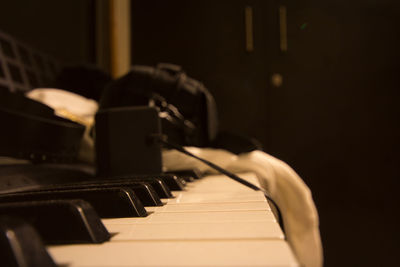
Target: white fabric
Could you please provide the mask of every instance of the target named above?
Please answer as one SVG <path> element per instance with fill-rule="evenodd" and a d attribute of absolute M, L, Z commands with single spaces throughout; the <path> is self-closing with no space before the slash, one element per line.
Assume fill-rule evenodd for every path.
<path fill-rule="evenodd" d="M 93 117 L 98 109 L 98 105 L 96 101 L 89 99 L 77 94 L 67 91 L 59 89 L 51 88 L 38 88 L 27 92 L 26 96 L 30 98 L 45 104 L 49 106 L 54 109 L 56 114 L 65 110 L 74 115 L 78 117 L 82 120 L 93 121 Z"/>
<path fill-rule="evenodd" d="M 49 88 L 37 88 L 26 93 L 26 96 L 32 99 L 47 105 L 54 109 L 55 114 L 59 116 L 82 124 L 86 126 L 86 130 L 83 137 L 80 150 L 78 155 L 78 159 L 84 162 L 93 163 L 94 161 L 94 143 L 92 138 L 90 137 L 89 132 L 94 122 L 94 116 L 98 109 L 98 105 L 96 101 L 92 100 L 71 92 L 59 89 Z"/>
<path fill-rule="evenodd" d="M 237 156 L 226 151 L 216 149 L 188 147 L 189 151 L 198 156 L 206 159 L 216 164 L 233 172 L 245 172 L 250 171 L 256 173 L 262 187 L 267 190 L 278 205 L 282 213 L 287 239 L 302 266 L 311 267 L 321 267 L 323 262 L 322 246 L 320 238 L 318 214 L 309 189 L 299 176 L 284 162 L 266 153 L 259 151 L 255 151 Z M 198 168 L 203 171 L 208 171 L 215 172 L 205 164 L 195 159 L 176 151 L 170 150 L 163 152 L 163 164 L 166 171 L 178 170 L 192 168 Z"/>

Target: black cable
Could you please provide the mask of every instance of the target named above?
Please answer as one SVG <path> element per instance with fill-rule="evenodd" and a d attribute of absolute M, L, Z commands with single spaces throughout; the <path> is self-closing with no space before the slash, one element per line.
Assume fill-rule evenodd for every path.
<path fill-rule="evenodd" d="M 269 202 L 274 206 L 278 220 L 283 232 L 285 233 L 283 220 L 281 212 L 278 205 L 276 203 L 268 193 L 267 191 L 241 178 L 233 173 L 228 171 L 221 167 L 205 159 L 199 157 L 186 150 L 183 146 L 179 145 L 169 142 L 167 136 L 163 135 L 156 134 L 151 136 L 157 141 L 165 145 L 170 148 L 174 149 L 180 152 L 196 159 L 200 161 L 221 173 L 238 182 L 256 191 L 261 191 Z"/>

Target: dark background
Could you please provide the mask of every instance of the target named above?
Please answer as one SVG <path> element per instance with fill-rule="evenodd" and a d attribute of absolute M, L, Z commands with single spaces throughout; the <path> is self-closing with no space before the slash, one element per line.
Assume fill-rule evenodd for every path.
<path fill-rule="evenodd" d="M 53 56 L 66 64 L 91 63 L 95 63 L 95 1 L 91 0 L 64 0 L 60 1 L 44 0 L 14 0 L 12 1 L 1 1 L 0 6 L 0 31 L 6 33 L 38 50 Z"/>
<path fill-rule="evenodd" d="M 396 262 L 399 249 L 399 235 L 397 217 L 399 198 L 399 158 L 400 116 L 399 98 L 400 80 L 398 76 L 400 53 L 400 4 L 393 0 L 319 1 L 315 0 L 297 1 L 241 1 L 149 1 L 134 0 L 132 4 L 132 62 L 136 64 L 155 64 L 159 62 L 169 62 L 182 65 L 189 75 L 203 81 L 216 98 L 219 112 L 220 128 L 255 137 L 264 144 L 265 151 L 289 163 L 311 188 L 319 213 L 326 266 L 392 266 Z M 19 0 L 0 3 L 0 29 L 68 63 L 95 62 L 94 1 L 52 1 L 48 0 L 26 1 Z M 252 6 L 254 15 L 254 52 L 245 52 L 244 6 Z M 282 5 L 287 7 L 288 51 L 284 53 L 279 50 L 279 24 L 278 9 Z M 279 87 L 272 85 L 271 78 L 274 73 L 283 76 L 283 84 Z"/>

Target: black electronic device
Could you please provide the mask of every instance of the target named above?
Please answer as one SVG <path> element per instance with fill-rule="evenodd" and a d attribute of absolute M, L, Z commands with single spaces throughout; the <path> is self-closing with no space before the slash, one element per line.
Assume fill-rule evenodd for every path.
<path fill-rule="evenodd" d="M 154 108 L 143 106 L 126 107 L 106 109 L 100 110 L 96 115 L 95 135 L 96 145 L 96 161 L 98 176 L 103 177 L 117 177 L 135 174 L 153 174 L 157 175 L 162 173 L 161 145 L 148 138 L 153 134 L 161 134 L 161 125 L 158 111 Z"/>

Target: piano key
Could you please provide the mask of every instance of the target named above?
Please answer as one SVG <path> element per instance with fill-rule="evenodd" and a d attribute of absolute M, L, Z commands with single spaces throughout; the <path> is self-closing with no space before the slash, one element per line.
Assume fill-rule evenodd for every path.
<path fill-rule="evenodd" d="M 214 203 L 188 203 L 172 204 L 166 205 L 159 207 L 148 207 L 145 209 L 149 212 L 155 212 L 159 213 L 166 212 L 205 212 L 228 211 L 245 211 L 268 210 L 272 210 L 267 204 L 266 206 L 266 201 L 259 201 L 257 202 L 242 202 L 244 203 L 236 202 Z"/>
<path fill-rule="evenodd" d="M 187 222 L 191 223 L 198 222 L 236 222 L 263 221 L 261 222 L 269 221 L 276 222 L 276 219 L 271 211 L 222 211 L 218 212 L 190 212 L 168 213 L 153 213 L 146 217 L 136 220 L 133 217 L 131 221 L 137 223 L 172 223 Z"/>
<path fill-rule="evenodd" d="M 184 267 L 196 266 L 299 266 L 287 243 L 283 240 L 268 240 L 264 239 L 254 240 L 243 239 L 231 240 L 222 240 L 215 239 L 200 241 L 193 240 L 179 241 L 148 241 L 144 242 L 130 241 L 126 241 L 110 242 L 94 246 L 85 245 L 63 246 L 54 246 L 49 248 L 49 252 L 58 264 L 65 264 L 69 267 L 84 266 L 113 267 L 118 266 L 122 267 L 127 266 L 186 266 Z"/>
<path fill-rule="evenodd" d="M 153 177 L 132 177 L 130 176 L 128 177 L 109 180 L 105 180 L 108 182 L 109 181 L 113 183 L 122 183 L 127 182 L 125 183 L 136 182 L 142 182 L 149 183 L 153 188 L 156 192 L 160 198 L 172 198 L 173 196 L 169 188 L 163 180 L 159 178 Z"/>
<path fill-rule="evenodd" d="M 176 175 L 180 177 L 192 177 L 194 179 L 199 179 L 203 176 L 200 171 L 201 170 L 196 169 L 193 169 L 189 170 L 184 170 L 176 171 L 166 172 L 168 173 Z"/>
<path fill-rule="evenodd" d="M 165 174 L 161 175 L 157 175 L 157 178 L 159 178 L 163 180 L 171 190 L 180 191 L 184 189 L 186 184 L 185 180 L 184 179 L 180 179 L 178 176 L 170 174 Z"/>
<path fill-rule="evenodd" d="M 77 190 L 82 189 L 95 188 L 99 189 L 125 187 L 133 190 L 136 195 L 140 200 L 144 206 L 162 206 L 163 204 L 160 198 L 154 189 L 149 183 L 143 182 L 130 182 L 132 181 L 124 182 L 116 182 L 112 181 L 82 182 L 70 184 L 60 184 L 48 186 L 42 186 L 41 188 L 28 191 L 42 191 L 40 192 L 48 191 L 61 190 L 72 189 Z"/>
<path fill-rule="evenodd" d="M 264 202 L 234 203 L 194 203 L 174 205 L 166 205 L 162 207 L 147 207 L 146 210 L 150 213 L 148 218 L 151 218 L 156 214 L 155 216 L 160 216 L 157 214 L 166 213 L 172 216 L 176 215 L 176 212 L 193 214 L 194 213 L 198 215 L 192 216 L 192 220 L 198 220 L 193 218 L 197 216 L 204 215 L 204 213 L 211 214 L 210 212 L 218 212 L 218 214 L 222 214 L 220 212 L 248 211 L 266 211 L 269 213 L 262 215 L 261 213 L 262 218 L 270 220 L 275 221 L 275 219 L 270 212 L 271 212 L 271 208 Z M 103 221 L 106 225 L 117 224 L 131 224 L 143 222 L 151 222 L 151 220 L 139 218 L 131 218 L 123 219 L 118 218 L 114 219 L 103 219 Z M 254 220 L 255 218 L 251 212 L 248 216 L 249 220 Z"/>
<path fill-rule="evenodd" d="M 181 223 L 177 222 L 169 223 L 161 223 L 143 224 L 139 223 L 135 224 L 105 224 L 110 233 L 120 233 L 114 236 L 112 241 L 143 240 L 199 240 L 222 239 L 258 239 L 262 238 L 269 239 L 283 239 L 284 235 L 278 225 L 274 221 L 266 222 L 265 221 L 259 222 L 249 221 L 243 222 L 231 221 L 228 223 L 222 221 L 220 222 L 195 222 Z"/>
<path fill-rule="evenodd" d="M 47 267 L 56 267 L 55 263 L 46 250 L 40 237 L 33 227 L 27 223 L 19 219 L 6 216 L 2 216 L 0 219 L 0 257 L 2 266 L 15 267 L 40 266 Z"/>
<path fill-rule="evenodd" d="M 219 203 L 230 202 L 228 203 L 237 202 L 241 203 L 246 202 L 254 202 L 265 201 L 265 197 L 263 193 L 258 191 L 248 192 L 242 192 L 238 193 L 232 192 L 221 193 L 217 192 L 206 193 L 200 192 L 192 192 L 184 192 L 185 194 L 178 192 L 175 194 L 175 198 L 166 200 L 168 204 L 194 203 Z"/>
<path fill-rule="evenodd" d="M 186 183 L 183 179 L 178 177 L 178 176 L 170 174 L 160 174 L 156 175 L 143 175 L 137 176 L 133 175 L 125 176 L 119 176 L 114 178 L 120 180 L 127 179 L 140 181 L 148 179 L 152 179 L 156 178 L 161 180 L 167 185 L 170 190 L 180 191 L 184 189 L 186 185 Z"/>
<path fill-rule="evenodd" d="M 153 188 L 149 183 L 138 183 L 136 184 L 132 184 L 132 185 L 128 187 L 131 188 L 139 198 L 145 207 L 146 206 L 162 206 L 163 204 L 160 198 Z"/>
<path fill-rule="evenodd" d="M 53 200 L 49 201 L 35 201 L 0 204 L 0 215 L 15 216 L 33 225 L 41 236 L 44 242 L 48 244 L 92 243 L 101 243 L 110 239 L 110 235 L 91 205 L 87 202 L 82 200 Z"/>
<path fill-rule="evenodd" d="M 173 175 L 174 175 L 181 178 L 182 179 L 187 183 L 189 183 L 195 181 L 195 178 L 193 176 L 187 175 L 179 175 L 175 173 L 167 173 Z"/>
<path fill-rule="evenodd" d="M 66 199 L 82 199 L 89 202 L 96 210 L 100 217 L 105 218 L 128 217 L 133 217 L 131 216 L 140 217 L 147 216 L 147 212 L 140 201 L 136 196 L 133 191 L 128 188 L 88 188 L 86 189 L 64 189 L 48 191 L 40 191 L 24 192 L 2 195 L 0 197 L 0 203 L 28 201 Z"/>

